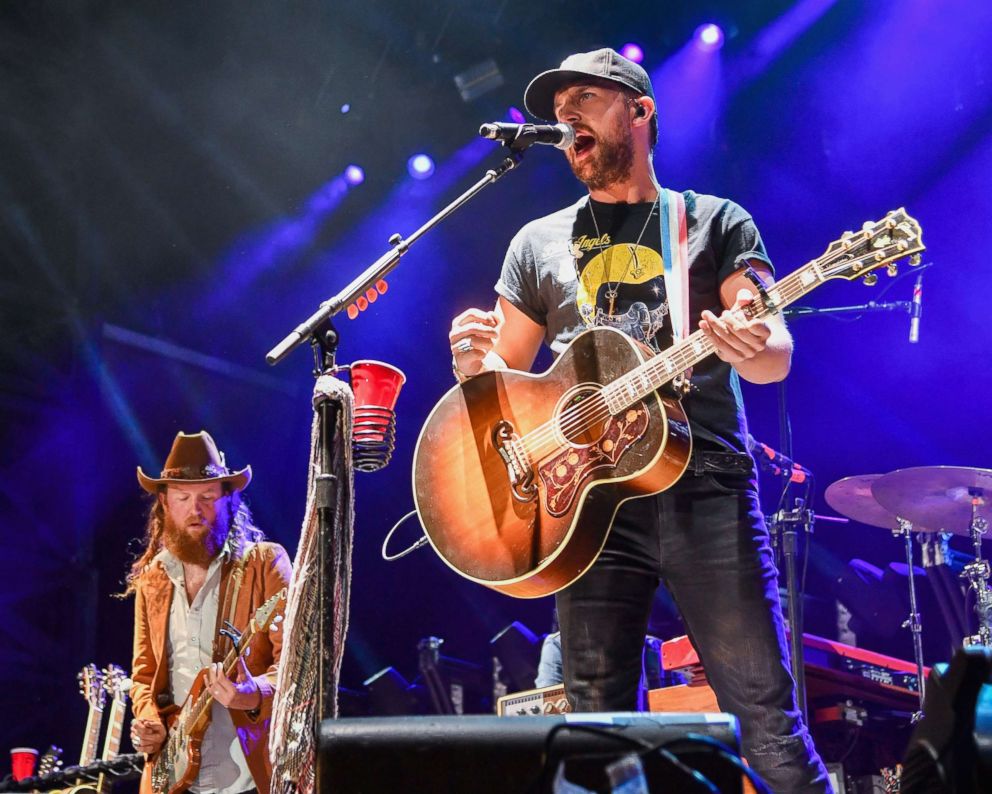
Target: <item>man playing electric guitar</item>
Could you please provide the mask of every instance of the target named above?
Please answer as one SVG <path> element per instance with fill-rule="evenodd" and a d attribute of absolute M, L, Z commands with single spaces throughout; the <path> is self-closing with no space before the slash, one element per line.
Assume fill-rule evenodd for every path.
<path fill-rule="evenodd" d="M 646 71 L 610 49 L 574 55 L 533 80 L 525 92 L 525 106 L 538 118 L 569 123 L 577 134 L 565 157 L 589 194 L 563 210 L 529 223 L 512 240 L 496 289 L 499 295 L 494 311 L 469 309 L 454 320 L 449 338 L 459 381 L 491 369 L 530 370 L 542 340 L 557 354 L 584 329 L 601 325 L 619 329 L 655 350 L 665 349 L 697 323 L 717 351 L 694 368 L 683 400 L 695 448 L 686 473 L 669 491 L 623 503 L 599 558 L 577 581 L 557 593 L 567 694 L 578 712 L 635 709 L 642 645 L 654 592 L 663 580 L 679 607 L 722 708 L 741 719 L 744 755 L 776 792 L 822 792 L 830 789 L 825 769 L 815 751 L 796 702 L 778 593 L 777 574 L 758 502 L 753 464 L 747 453 L 744 410 L 738 378 L 761 384 L 782 380 L 790 369 L 792 342 L 784 323 L 777 318 L 748 320 L 740 311 L 756 291 L 744 268 L 771 284 L 772 268 L 753 220 L 738 204 L 711 196 L 662 190 L 655 177 L 651 152 L 659 134 L 654 94 Z"/>
<path fill-rule="evenodd" d="M 269 724 L 282 632 L 274 630 L 256 633 L 233 681 L 225 674 L 221 662 L 231 647 L 231 639 L 219 633 L 228 624 L 239 629 L 247 627 L 256 609 L 288 585 L 291 573 L 289 558 L 281 545 L 265 542 L 240 494 L 251 480 L 251 468 L 230 472 L 209 433 L 190 434 L 178 433 L 160 476 L 154 479 L 138 469 L 139 484 L 154 497 L 147 524 L 145 549 L 130 569 L 127 592 L 136 596 L 132 697 L 134 717 L 130 736 L 136 750 L 154 756 L 166 741 L 168 720 L 185 700 L 199 672 L 207 667 L 206 690 L 213 699 L 209 725 L 199 747 L 199 771 L 189 790 L 203 794 L 269 791 L 271 765 L 268 755 Z M 142 794 L 151 792 L 151 764 L 146 765 L 142 783 Z"/>

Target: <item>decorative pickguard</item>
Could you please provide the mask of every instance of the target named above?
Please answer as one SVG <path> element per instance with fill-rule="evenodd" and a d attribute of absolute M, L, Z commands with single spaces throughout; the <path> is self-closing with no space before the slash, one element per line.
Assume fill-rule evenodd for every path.
<path fill-rule="evenodd" d="M 584 448 L 568 448 L 540 465 L 539 474 L 545 489 L 547 509 L 549 514 L 558 518 L 570 510 L 579 492 L 581 486 L 595 470 L 615 466 L 626 451 L 644 436 L 648 428 L 650 419 L 647 408 L 642 402 L 629 407 L 619 414 L 613 415 L 605 422 L 603 435 L 596 443 Z"/>

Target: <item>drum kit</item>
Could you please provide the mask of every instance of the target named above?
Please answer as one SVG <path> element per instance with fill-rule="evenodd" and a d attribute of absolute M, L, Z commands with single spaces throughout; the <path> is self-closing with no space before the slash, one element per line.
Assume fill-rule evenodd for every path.
<path fill-rule="evenodd" d="M 904 625 L 911 630 L 918 675 L 921 712 L 924 693 L 924 669 L 922 653 L 922 625 L 917 605 L 913 561 L 912 534 L 921 540 L 938 535 L 946 540 L 951 534 L 969 538 L 973 548 L 973 560 L 964 566 L 961 576 L 974 596 L 978 626 L 977 633 L 963 638 L 963 644 L 992 646 L 992 590 L 989 585 L 990 564 L 982 555 L 982 540 L 989 528 L 989 521 L 992 516 L 992 470 L 965 467 L 933 466 L 901 469 L 887 474 L 856 475 L 839 480 L 826 488 L 825 497 L 829 505 L 844 516 L 866 525 L 887 529 L 904 542 L 908 572 L 910 615 Z"/>

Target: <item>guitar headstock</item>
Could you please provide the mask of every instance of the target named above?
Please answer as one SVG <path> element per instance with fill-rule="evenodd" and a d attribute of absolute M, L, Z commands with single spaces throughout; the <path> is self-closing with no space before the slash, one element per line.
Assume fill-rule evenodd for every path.
<path fill-rule="evenodd" d="M 860 232 L 847 232 L 829 246 L 827 250 L 814 264 L 823 279 L 840 278 L 848 280 L 864 278 L 867 285 L 875 284 L 878 275 L 873 272 L 884 265 L 891 277 L 897 273 L 897 261 L 908 257 L 910 266 L 920 264 L 919 253 L 925 250 L 919 222 L 907 214 L 903 207 L 890 212 L 879 221 L 865 223 Z"/>
<path fill-rule="evenodd" d="M 287 588 L 282 588 L 280 591 L 271 597 L 257 609 L 254 614 L 253 621 L 258 631 L 266 631 L 276 617 L 276 611 L 278 606 L 285 601 L 287 594 Z"/>
<path fill-rule="evenodd" d="M 80 691 L 92 710 L 102 711 L 106 701 L 106 692 L 103 685 L 103 673 L 92 663 L 83 667 L 77 675 Z"/>
<path fill-rule="evenodd" d="M 35 776 L 38 777 L 43 777 L 59 770 L 62 764 L 61 756 L 63 752 L 63 749 L 53 744 L 49 746 L 45 753 L 40 758 Z"/>
<path fill-rule="evenodd" d="M 103 671 L 103 686 L 107 694 L 114 700 L 122 702 L 126 702 L 131 685 L 131 680 L 124 669 L 118 665 L 110 663 Z"/>

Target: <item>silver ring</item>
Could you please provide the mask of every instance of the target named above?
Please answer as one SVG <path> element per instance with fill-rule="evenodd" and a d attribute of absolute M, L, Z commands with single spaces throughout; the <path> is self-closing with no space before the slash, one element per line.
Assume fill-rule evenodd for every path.
<path fill-rule="evenodd" d="M 473 348 L 472 341 L 468 338 L 464 338 L 457 343 L 456 342 L 455 349 L 456 352 L 465 353 L 470 352 Z"/>

